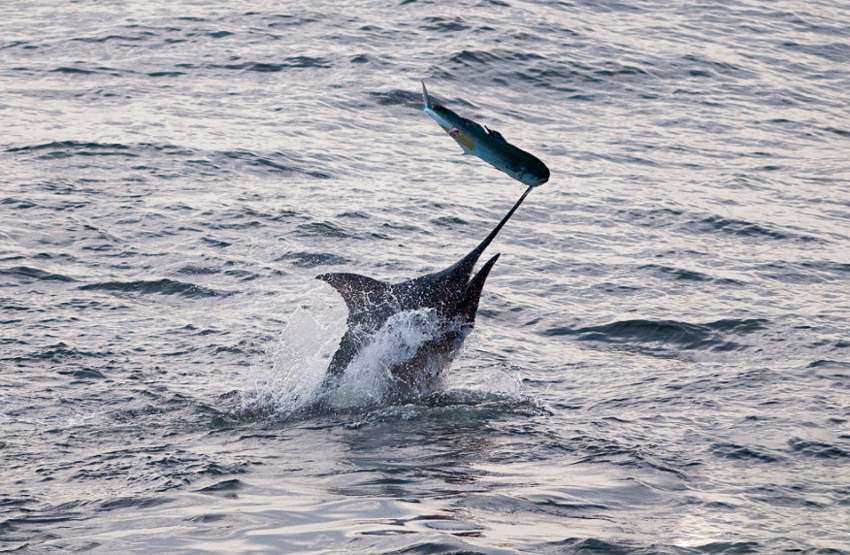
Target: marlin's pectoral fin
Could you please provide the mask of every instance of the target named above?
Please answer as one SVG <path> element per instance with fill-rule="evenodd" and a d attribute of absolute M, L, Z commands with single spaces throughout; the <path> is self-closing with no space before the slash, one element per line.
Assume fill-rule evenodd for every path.
<path fill-rule="evenodd" d="M 315 277 L 329 284 L 341 294 L 351 314 L 360 312 L 379 301 L 390 291 L 390 284 L 369 277 L 351 273 L 327 273 Z"/>

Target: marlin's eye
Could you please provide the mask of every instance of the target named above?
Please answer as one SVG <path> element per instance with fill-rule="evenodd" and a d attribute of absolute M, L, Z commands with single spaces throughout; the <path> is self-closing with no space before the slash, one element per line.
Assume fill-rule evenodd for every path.
<path fill-rule="evenodd" d="M 448 134 L 452 137 L 457 137 L 461 135 L 461 131 L 456 128 L 450 128 L 452 129 L 448 130 Z"/>

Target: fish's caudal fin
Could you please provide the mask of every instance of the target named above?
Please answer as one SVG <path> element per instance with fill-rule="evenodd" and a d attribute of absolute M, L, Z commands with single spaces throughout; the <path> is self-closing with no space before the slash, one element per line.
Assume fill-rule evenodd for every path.
<path fill-rule="evenodd" d="M 423 97 L 423 102 L 426 110 L 431 108 L 431 104 L 430 97 L 425 86 L 424 81 L 422 81 Z"/>

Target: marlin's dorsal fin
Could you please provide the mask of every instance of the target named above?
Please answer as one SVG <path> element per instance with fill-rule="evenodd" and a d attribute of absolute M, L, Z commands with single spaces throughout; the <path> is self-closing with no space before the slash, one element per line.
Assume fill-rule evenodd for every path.
<path fill-rule="evenodd" d="M 485 128 L 486 130 L 489 135 L 499 142 L 507 144 L 507 142 L 500 132 L 499 134 L 499 132 L 486 127 Z"/>
<path fill-rule="evenodd" d="M 316 279 L 324 281 L 338 291 L 343 298 L 351 314 L 362 311 L 372 305 L 380 302 L 390 291 L 390 284 L 366 276 L 350 273 L 329 273 L 316 276 Z"/>

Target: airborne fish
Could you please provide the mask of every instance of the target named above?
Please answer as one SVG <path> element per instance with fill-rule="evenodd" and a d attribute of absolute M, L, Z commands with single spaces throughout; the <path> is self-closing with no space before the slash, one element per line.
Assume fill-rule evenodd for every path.
<path fill-rule="evenodd" d="M 520 182 L 533 187 L 538 186 L 548 181 L 550 173 L 546 165 L 536 157 L 508 143 L 500 133 L 482 126 L 471 120 L 462 117 L 451 110 L 431 100 L 423 81 L 423 110 L 431 116 L 461 147 L 465 154 L 473 154 Z"/>

